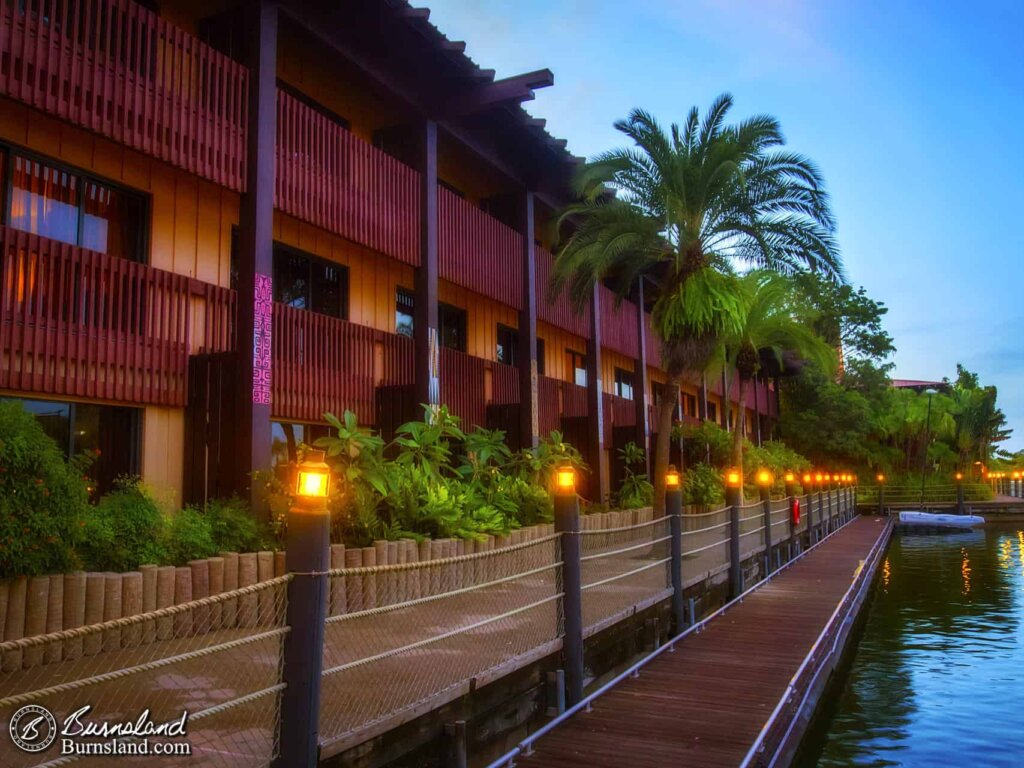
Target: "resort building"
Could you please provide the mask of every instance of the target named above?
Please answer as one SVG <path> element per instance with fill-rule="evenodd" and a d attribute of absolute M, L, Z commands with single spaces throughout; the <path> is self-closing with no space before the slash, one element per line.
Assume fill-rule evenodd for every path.
<path fill-rule="evenodd" d="M 604 497 L 617 486 L 617 449 L 630 440 L 653 446 L 655 385 L 664 379 L 642 284 L 619 304 L 611 287 L 600 285 L 581 314 L 562 296 L 549 296 L 553 213 L 568 200 L 568 181 L 578 159 L 521 106 L 554 80 L 546 69 L 499 80 L 429 23 L 429 12 L 398 0 L 287 3 L 174 0 L 18 0 L 0 5 L 0 397 L 21 399 L 70 453 L 99 448 L 95 471 L 99 486 L 132 472 L 190 502 L 247 489 L 251 473 L 294 457 L 295 445 L 324 433 L 323 413 L 350 410 L 389 437 L 400 423 L 422 415 L 419 403 L 444 402 L 465 424 L 504 429 L 514 448 L 558 428 L 592 465 L 589 496 Z M 777 413 L 776 386 L 760 380 L 740 409 L 723 407 L 723 384 L 695 377 L 680 395 L 678 418 L 723 420 L 739 411 L 750 439 L 767 438 Z"/>

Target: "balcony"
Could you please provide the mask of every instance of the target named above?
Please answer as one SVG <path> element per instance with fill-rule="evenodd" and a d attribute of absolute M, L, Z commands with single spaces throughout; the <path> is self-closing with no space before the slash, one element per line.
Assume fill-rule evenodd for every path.
<path fill-rule="evenodd" d="M 286 93 L 277 91 L 277 141 L 275 206 L 284 212 L 413 266 L 419 265 L 420 174 L 414 170 L 360 139 L 333 120 Z"/>
<path fill-rule="evenodd" d="M 638 342 L 637 307 L 632 301 L 623 300 L 618 305 L 615 293 L 602 284 L 599 289 L 601 345 L 635 360 L 639 357 Z"/>
<path fill-rule="evenodd" d="M 233 340 L 234 292 L 180 275 L 0 226 L 0 388 L 126 402 L 179 406 L 186 404 L 188 357 L 191 351 L 218 351 L 230 348 Z"/>
<path fill-rule="evenodd" d="M 28 0 L 0 3 L 0 93 L 144 153 L 238 191 L 245 189 L 245 147 L 248 77 L 247 69 L 130 0 L 85 0 L 61 3 Z"/>
<path fill-rule="evenodd" d="M 577 314 L 564 292 L 560 293 L 553 302 L 548 300 L 548 288 L 553 268 L 554 259 L 551 253 L 545 249 L 538 247 L 536 251 L 536 275 L 538 319 L 553 326 L 567 331 L 585 339 L 590 337 L 591 322 L 588 310 Z"/>
<path fill-rule="evenodd" d="M 517 309 L 522 309 L 522 275 L 523 241 L 522 235 L 444 187 L 438 187 L 438 240 L 439 276 L 453 283 Z"/>

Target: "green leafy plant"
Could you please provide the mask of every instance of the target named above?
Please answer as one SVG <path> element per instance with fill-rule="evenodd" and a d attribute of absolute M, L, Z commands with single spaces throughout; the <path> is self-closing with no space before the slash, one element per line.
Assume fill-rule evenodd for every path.
<path fill-rule="evenodd" d="M 654 489 L 646 474 L 637 473 L 633 468 L 644 465 L 646 458 L 646 452 L 634 442 L 630 442 L 618 451 L 623 461 L 624 469 L 624 479 L 618 494 L 619 506 L 623 509 L 635 509 L 650 506 L 653 499 Z"/>
<path fill-rule="evenodd" d="M 703 463 L 722 469 L 728 466 L 731 460 L 732 444 L 732 437 L 729 432 L 714 422 L 707 421 L 697 425 L 678 425 L 674 431 L 674 439 L 682 438 L 683 444 L 684 465 L 688 467 Z"/>
<path fill-rule="evenodd" d="M 24 409 L 19 401 L 0 401 L 0 578 L 60 572 L 78 566 L 75 547 L 81 536 L 81 527 L 89 513 L 87 481 L 84 475 L 90 458 L 84 455 L 67 463 L 55 442 L 46 435 L 36 418 Z"/>
<path fill-rule="evenodd" d="M 200 510 L 193 507 L 187 507 L 168 516 L 165 522 L 163 541 L 166 554 L 166 561 L 171 564 L 181 566 L 192 560 L 214 556 L 218 550 L 214 540 L 210 519 Z"/>
<path fill-rule="evenodd" d="M 705 509 L 719 505 L 724 502 L 724 486 L 720 472 L 715 468 L 705 463 L 700 463 L 687 469 L 684 475 L 683 487 L 684 503 L 697 505 Z"/>
<path fill-rule="evenodd" d="M 267 531 L 256 519 L 246 503 L 238 497 L 227 499 L 218 499 L 210 500 L 201 512 L 208 520 L 213 543 L 217 551 L 251 552 L 266 548 L 269 544 Z"/>
<path fill-rule="evenodd" d="M 78 551 L 87 569 L 105 571 L 125 571 L 137 569 L 141 564 L 162 564 L 167 560 L 168 554 L 165 543 L 173 538 L 165 535 L 164 517 L 154 499 L 150 496 L 137 478 L 119 478 L 113 491 L 103 496 L 86 516 Z"/>

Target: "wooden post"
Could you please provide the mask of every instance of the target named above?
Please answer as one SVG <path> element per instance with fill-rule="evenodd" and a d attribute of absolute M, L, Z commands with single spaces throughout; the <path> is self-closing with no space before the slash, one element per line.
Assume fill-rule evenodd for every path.
<path fill-rule="evenodd" d="M 239 427 L 237 431 L 239 464 L 236 484 L 239 489 L 247 488 L 252 508 L 258 515 L 265 511 L 265 503 L 251 481 L 251 473 L 270 469 L 271 463 L 272 303 L 274 189 L 275 185 L 276 99 L 277 5 L 269 0 L 257 0 L 246 7 L 245 19 L 247 47 L 245 58 L 250 74 L 246 158 L 246 191 L 241 200 L 237 259 L 238 283 L 237 335 L 239 355 Z"/>
<path fill-rule="evenodd" d="M 562 649 L 565 669 L 566 697 L 569 707 L 577 704 L 583 698 L 584 655 L 582 604 L 581 549 L 579 508 L 578 497 L 574 487 L 570 489 L 559 489 L 554 496 L 554 512 L 555 528 L 561 535 L 562 556 L 561 581 L 562 600 L 559 604 L 562 610 L 564 633 Z"/>
<path fill-rule="evenodd" d="M 741 561 L 740 534 L 740 507 L 742 482 L 734 486 L 727 484 L 726 493 L 726 503 L 729 507 L 730 521 L 729 532 L 730 530 L 729 549 L 730 556 L 729 565 L 729 596 L 731 600 L 743 593 L 743 583 Z"/>
<path fill-rule="evenodd" d="M 520 431 L 522 448 L 535 448 L 539 442 L 538 365 L 537 358 L 537 291 L 536 278 L 534 194 L 527 190 L 521 194 L 520 215 L 520 228 L 523 238 L 522 273 L 522 307 L 519 314 L 518 345 L 518 364 L 520 391 Z"/>
<path fill-rule="evenodd" d="M 421 182 L 420 262 L 415 274 L 414 339 L 416 403 L 440 405 L 440 345 L 438 311 L 438 231 L 437 124 L 428 120 L 420 125 L 414 142 Z"/>
<path fill-rule="evenodd" d="M 603 395 L 601 375 L 600 284 L 594 286 L 590 307 L 591 330 L 587 353 L 587 361 L 588 443 L 592 485 L 590 492 L 592 502 L 603 503 L 608 499 L 610 491 L 608 474 L 604 457 L 604 428 Z"/>

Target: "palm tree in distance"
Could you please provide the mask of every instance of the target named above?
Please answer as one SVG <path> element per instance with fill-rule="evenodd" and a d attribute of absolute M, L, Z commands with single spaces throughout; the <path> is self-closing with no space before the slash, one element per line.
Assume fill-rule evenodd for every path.
<path fill-rule="evenodd" d="M 753 270 L 735 279 L 734 291 L 738 299 L 738 311 L 733 328 L 721 336 L 714 356 L 725 371 L 735 371 L 738 382 L 737 412 L 733 429 L 732 465 L 743 468 L 743 450 L 745 434 L 745 403 L 749 387 L 761 369 L 763 355 L 773 355 L 781 365 L 783 353 L 790 353 L 805 361 L 811 362 L 828 375 L 832 375 L 836 368 L 836 352 L 813 329 L 807 309 L 798 303 L 793 281 L 785 275 L 765 270 Z"/>
<path fill-rule="evenodd" d="M 725 121 L 733 99 L 725 94 L 714 101 L 702 122 L 695 106 L 682 127 L 673 124 L 668 134 L 647 111 L 637 110 L 615 125 L 635 146 L 610 150 L 580 168 L 574 183 L 578 201 L 563 209 L 557 219 L 558 232 L 564 236 L 557 247 L 551 289 L 554 294 L 565 287 L 578 310 L 586 306 L 597 283 L 606 282 L 622 300 L 642 276 L 648 282 L 654 328 L 662 343 L 662 363 L 669 377 L 662 387 L 657 416 L 654 475 L 656 509 L 664 509 L 664 486 L 673 411 L 684 372 L 706 369 L 718 339 L 739 327 L 740 302 L 730 283 L 735 267 L 757 267 L 787 274 L 809 269 L 841 280 L 841 265 L 834 237 L 834 221 L 820 173 L 812 162 L 800 155 L 779 149 L 785 143 L 777 119 L 759 115 L 728 126 Z"/>

